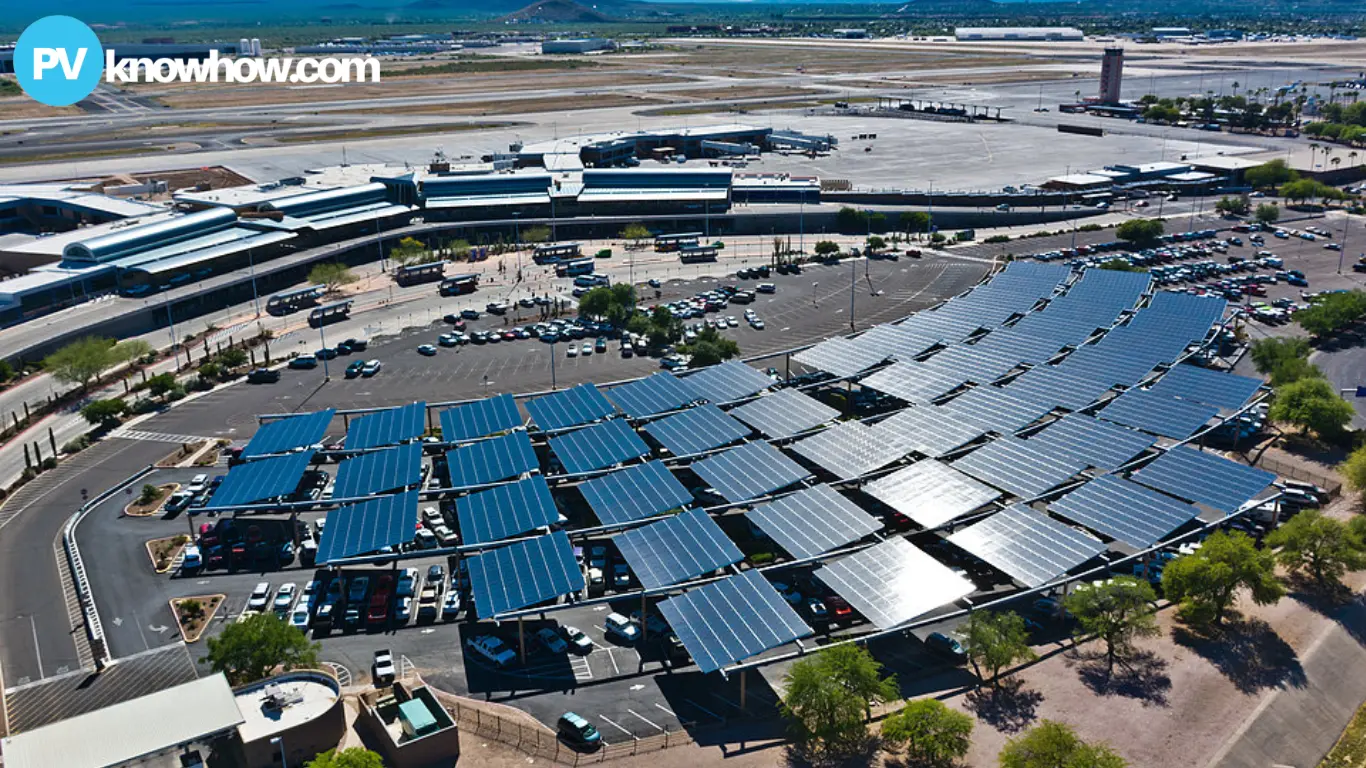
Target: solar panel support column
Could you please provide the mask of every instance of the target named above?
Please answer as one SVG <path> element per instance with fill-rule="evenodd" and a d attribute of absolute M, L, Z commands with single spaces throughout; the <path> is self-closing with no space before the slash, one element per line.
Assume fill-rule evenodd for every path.
<path fill-rule="evenodd" d="M 524 664 L 526 656 L 524 624 L 524 617 L 519 615 L 517 618 L 519 651 L 519 663 Z"/>
<path fill-rule="evenodd" d="M 746 710 L 746 696 L 747 670 L 742 669 L 739 674 L 740 682 L 740 689 L 739 706 L 742 711 Z"/>

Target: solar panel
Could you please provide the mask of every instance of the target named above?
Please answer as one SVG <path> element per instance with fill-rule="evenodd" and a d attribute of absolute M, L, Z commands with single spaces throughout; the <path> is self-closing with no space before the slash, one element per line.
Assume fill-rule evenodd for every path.
<path fill-rule="evenodd" d="M 904 452 L 914 451 L 933 458 L 937 458 L 982 436 L 986 430 L 974 424 L 959 420 L 947 419 L 937 406 L 921 406 L 903 410 L 871 427 L 876 439 L 892 444 Z"/>
<path fill-rule="evenodd" d="M 731 415 L 772 438 L 786 438 L 838 418 L 839 411 L 816 400 L 795 389 L 781 389 L 730 411 Z"/>
<path fill-rule="evenodd" d="M 1002 350 L 976 344 L 963 344 L 949 347 L 932 356 L 924 363 L 931 368 L 951 372 L 967 381 L 983 384 L 995 381 L 1017 367 L 1021 360 L 1009 350 Z"/>
<path fill-rule="evenodd" d="M 659 609 L 702 673 L 707 674 L 775 647 L 812 634 L 811 630 L 757 570 L 747 570 L 739 575 L 702 586 L 660 603 Z"/>
<path fill-rule="evenodd" d="M 1085 463 L 1069 457 L 1044 454 L 1035 450 L 1032 442 L 1013 436 L 1004 436 L 980 447 L 953 462 L 951 467 L 1023 499 L 1030 499 L 1062 484 L 1085 468 Z"/>
<path fill-rule="evenodd" d="M 652 461 L 588 480 L 580 485 L 579 489 L 600 521 L 608 526 L 645 518 L 673 509 L 683 507 L 692 501 L 692 495 L 672 474 L 662 462 Z"/>
<path fill-rule="evenodd" d="M 1156 437 L 1081 414 L 1070 414 L 1026 439 L 1040 453 L 1071 457 L 1089 466 L 1107 470 L 1114 470 L 1131 460 L 1156 442 Z"/>
<path fill-rule="evenodd" d="M 585 585 L 583 575 L 575 560 L 568 536 L 561 530 L 550 534 L 503 546 L 468 559 L 469 576 L 476 613 L 480 619 L 491 620 L 504 613 L 532 606 L 564 595 L 581 591 Z"/>
<path fill-rule="evenodd" d="M 414 443 L 393 448 L 368 452 L 343 461 L 338 465 L 332 498 L 337 499 L 356 498 L 415 485 L 421 482 L 421 463 L 422 449 L 420 444 Z"/>
<path fill-rule="evenodd" d="M 833 337 L 793 355 L 792 360 L 812 368 L 827 372 L 841 378 L 855 375 L 884 361 L 886 357 L 879 349 L 861 346 L 843 337 Z"/>
<path fill-rule="evenodd" d="M 814 575 L 846 600 L 867 619 L 880 629 L 897 626 L 971 594 L 976 589 L 972 583 L 901 537 L 895 537 L 875 546 L 832 562 L 816 570 Z"/>
<path fill-rule="evenodd" d="M 329 513 L 315 561 L 321 566 L 344 558 L 376 552 L 386 547 L 396 547 L 413 538 L 417 519 L 418 491 L 408 491 L 339 508 Z"/>
<path fill-rule="evenodd" d="M 543 430 L 556 430 L 588 423 L 606 418 L 616 412 L 615 406 L 591 383 L 584 383 L 569 389 L 526 401 L 526 407 L 533 421 Z"/>
<path fill-rule="evenodd" d="M 545 479 L 539 475 L 458 498 L 456 504 L 461 536 L 464 544 L 478 544 L 492 542 L 553 524 L 558 520 L 559 515 Z"/>
<path fill-rule="evenodd" d="M 729 403 L 755 394 L 774 385 L 774 381 L 765 374 L 739 361 L 732 360 L 700 369 L 681 377 L 682 382 L 689 387 L 695 399 L 704 399 L 713 403 Z"/>
<path fill-rule="evenodd" d="M 883 524 L 827 485 L 820 485 L 809 489 L 805 489 L 752 509 L 745 515 L 790 555 L 797 559 L 811 558 L 863 538 L 881 529 Z"/>
<path fill-rule="evenodd" d="M 1218 408 L 1200 403 L 1180 400 L 1143 390 L 1128 390 L 1099 412 L 1099 417 L 1105 420 L 1130 426 L 1158 435 L 1175 439 L 1184 439 L 1206 425 L 1210 420 L 1218 415 Z"/>
<path fill-rule="evenodd" d="M 211 509 L 248 504 L 293 493 L 297 488 L 314 455 L 314 451 L 303 451 L 246 463 L 231 469 L 223 482 L 210 498 L 207 508 Z"/>
<path fill-rule="evenodd" d="M 1243 504 L 1256 496 L 1276 479 L 1275 474 L 1226 459 L 1214 453 L 1201 451 L 1185 446 L 1178 446 L 1165 453 L 1152 463 L 1134 473 L 1130 479 L 1147 486 L 1228 513 L 1235 511 Z"/>
<path fill-rule="evenodd" d="M 793 451 L 842 479 L 856 478 L 900 459 L 907 451 L 902 450 L 897 444 L 878 439 L 877 433 L 870 427 L 856 421 L 844 422 L 793 443 L 790 447 Z"/>
<path fill-rule="evenodd" d="M 928 403 L 963 385 L 968 379 L 968 374 L 913 361 L 896 363 L 861 380 L 859 384 L 913 404 Z"/>
<path fill-rule="evenodd" d="M 606 394 L 607 398 L 624 413 L 633 418 L 644 417 L 675 410 L 698 399 L 692 388 L 670 373 L 658 372 L 647 377 L 609 389 Z"/>
<path fill-rule="evenodd" d="M 1105 545 L 1098 539 L 1021 504 L 1015 504 L 949 536 L 948 541 L 1027 587 L 1038 587 L 1051 581 L 1106 551 Z"/>
<path fill-rule="evenodd" d="M 736 447 L 691 465 L 691 469 L 725 498 L 732 502 L 745 501 L 788 486 L 807 477 L 811 474 L 766 442 L 753 442 Z"/>
<path fill-rule="evenodd" d="M 500 436 L 468 444 L 447 452 L 446 457 L 451 487 L 459 488 L 479 485 L 512 478 L 539 468 L 539 463 L 529 437 L 526 432 L 520 430 Z"/>
<path fill-rule="evenodd" d="M 652 590 L 683 582 L 709 573 L 742 560 L 745 556 L 704 511 L 694 509 L 617 535 L 612 539 L 643 587 Z"/>
<path fill-rule="evenodd" d="M 1015 393 L 993 385 L 981 385 L 968 391 L 942 406 L 945 416 L 964 420 L 990 431 L 1005 434 L 1017 431 L 1041 418 L 1055 407 L 1048 400 Z"/>
<path fill-rule="evenodd" d="M 1120 478 L 1106 475 L 1087 483 L 1051 503 L 1050 511 L 1109 537 L 1141 549 L 1149 547 L 1197 515 L 1199 511 L 1193 506 Z"/>
<path fill-rule="evenodd" d="M 1149 389 L 1155 394 L 1203 403 L 1225 409 L 1234 410 L 1240 409 L 1264 384 L 1259 379 L 1214 371 L 1190 365 L 1176 365 Z"/>
<path fill-rule="evenodd" d="M 569 474 L 577 474 L 611 466 L 650 454 L 649 448 L 625 420 L 616 419 L 549 438 L 550 447 Z"/>
<path fill-rule="evenodd" d="M 1064 372 L 1078 377 L 1102 381 L 1108 385 L 1133 386 L 1145 377 L 1156 364 L 1171 359 L 1167 354 L 1152 354 L 1150 350 L 1129 345 L 1107 346 L 1103 349 L 1096 345 L 1087 345 L 1073 352 L 1059 364 L 1058 368 Z"/>
<path fill-rule="evenodd" d="M 852 341 L 857 346 L 868 351 L 869 356 L 878 355 L 885 359 L 910 360 L 927 351 L 938 343 L 938 339 L 935 335 L 927 333 L 919 333 L 905 326 L 883 324 L 872 327 Z"/>
<path fill-rule="evenodd" d="M 328 409 L 323 411 L 300 415 L 268 422 L 261 425 L 242 452 L 242 458 L 247 459 L 265 455 L 285 453 L 294 449 L 317 444 L 323 439 L 335 414 L 335 409 Z"/>
<path fill-rule="evenodd" d="M 733 418 L 713 404 L 699 406 L 649 423 L 644 426 L 645 431 L 675 456 L 692 455 L 740 440 L 752 433 L 752 429 Z"/>
<path fill-rule="evenodd" d="M 923 460 L 887 476 L 873 481 L 862 487 L 865 492 L 925 528 L 935 528 L 953 519 L 970 512 L 998 498 L 1000 493 L 937 461 Z"/>
<path fill-rule="evenodd" d="M 1073 375 L 1053 365 L 1039 365 L 1003 386 L 1007 393 L 1029 400 L 1047 403 L 1073 411 L 1079 410 L 1093 403 L 1112 388 L 1111 384 L 1102 380 Z"/>
<path fill-rule="evenodd" d="M 416 402 L 411 404 L 368 414 L 352 420 L 349 425 L 344 444 L 345 449 L 356 450 L 397 444 L 410 441 L 422 436 L 425 430 L 426 402 Z"/>
<path fill-rule="evenodd" d="M 440 412 L 443 440 L 447 442 L 464 441 L 512 429 L 521 425 L 522 420 L 513 397 L 509 393 L 500 395 L 454 407 Z"/>
<path fill-rule="evenodd" d="M 1049 337 L 1041 337 L 1013 328 L 1004 328 L 993 331 L 972 347 L 977 349 L 1004 352 L 1008 352 L 1018 362 L 1035 364 L 1045 362 L 1058 354 L 1064 344 Z"/>

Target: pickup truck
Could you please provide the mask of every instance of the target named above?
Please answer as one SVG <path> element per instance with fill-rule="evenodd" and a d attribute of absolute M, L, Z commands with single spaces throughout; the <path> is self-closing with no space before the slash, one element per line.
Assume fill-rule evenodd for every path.
<path fill-rule="evenodd" d="M 420 593 L 418 604 L 418 612 L 417 617 L 419 621 L 432 621 L 436 620 L 439 614 L 439 607 L 437 591 L 436 587 L 429 583 L 423 587 Z"/>

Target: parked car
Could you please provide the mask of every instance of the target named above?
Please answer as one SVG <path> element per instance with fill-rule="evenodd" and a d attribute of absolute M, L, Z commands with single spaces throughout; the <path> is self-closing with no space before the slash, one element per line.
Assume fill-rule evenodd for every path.
<path fill-rule="evenodd" d="M 536 640 L 540 643 L 541 647 L 554 654 L 560 654 L 564 653 L 568 650 L 568 646 L 565 640 L 553 629 L 549 627 L 543 627 L 535 633 Z"/>
<path fill-rule="evenodd" d="M 247 605 L 248 610 L 257 612 L 264 611 L 270 602 L 271 588 L 269 582 L 260 582 L 255 586 L 250 595 Z"/>
<path fill-rule="evenodd" d="M 280 371 L 272 369 L 262 368 L 254 368 L 247 375 L 247 379 L 248 383 L 258 384 L 265 383 L 273 383 L 278 382 L 281 376 Z"/>
<path fill-rule="evenodd" d="M 389 648 L 374 651 L 372 666 L 372 678 L 376 687 L 392 684 L 396 676 L 396 669 L 392 652 Z"/>
<path fill-rule="evenodd" d="M 296 357 L 289 362 L 289 367 L 293 369 L 313 369 L 317 367 L 318 363 L 317 358 L 311 354 L 304 354 Z"/>
<path fill-rule="evenodd" d="M 569 644 L 577 653 L 586 654 L 591 652 L 594 646 L 592 640 L 583 632 L 575 627 L 565 626 L 563 629 L 563 633 Z"/>
<path fill-rule="evenodd" d="M 297 587 L 295 583 L 286 583 L 280 587 L 273 602 L 273 608 L 275 613 L 282 619 L 287 615 L 292 607 L 296 593 Z"/>
<path fill-rule="evenodd" d="M 357 360 L 347 366 L 344 372 L 345 378 L 350 379 L 360 376 L 365 366 L 363 361 Z"/>
<path fill-rule="evenodd" d="M 169 513 L 177 513 L 188 508 L 195 494 L 187 490 L 181 490 L 172 494 L 164 504 L 164 510 Z"/>
<path fill-rule="evenodd" d="M 601 735 L 595 727 L 582 717 L 572 712 L 566 712 L 559 719 L 557 723 L 557 732 L 560 738 L 572 747 L 588 750 L 596 749 L 601 746 Z"/>
<path fill-rule="evenodd" d="M 417 351 L 420 355 L 427 356 L 435 356 L 438 351 L 436 347 L 430 344 L 422 344 L 417 347 Z"/>
<path fill-rule="evenodd" d="M 626 643 L 636 642 L 640 635 L 639 627 L 625 616 L 614 612 L 609 614 L 604 620 L 604 628 L 608 636 L 615 637 Z"/>
<path fill-rule="evenodd" d="M 499 667 L 505 667 L 511 664 L 516 660 L 517 656 L 500 638 L 490 635 L 483 635 L 470 638 L 467 642 L 467 648 Z"/>
<path fill-rule="evenodd" d="M 956 663 L 961 663 L 966 660 L 966 651 L 958 640 L 941 632 L 934 632 L 927 636 L 925 640 L 926 647 L 933 652 L 946 658 Z"/>
<path fill-rule="evenodd" d="M 364 377 L 371 377 L 377 374 L 382 369 L 382 363 L 377 359 L 373 359 L 365 362 L 360 373 Z"/>
<path fill-rule="evenodd" d="M 442 619 L 447 621 L 451 621 L 456 619 L 461 609 L 462 605 L 459 590 L 452 589 L 447 592 L 443 602 L 441 611 Z"/>

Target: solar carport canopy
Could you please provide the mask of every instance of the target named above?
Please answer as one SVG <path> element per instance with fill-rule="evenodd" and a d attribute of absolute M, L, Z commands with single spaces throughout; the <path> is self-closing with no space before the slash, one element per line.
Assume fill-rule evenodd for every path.
<path fill-rule="evenodd" d="M 972 511 L 998 498 L 1000 493 L 935 460 L 923 460 L 906 468 L 871 482 L 864 486 L 865 492 L 925 528 L 934 528 Z"/>
<path fill-rule="evenodd" d="M 873 347 L 860 345 L 842 337 L 834 337 L 821 342 L 792 356 L 793 361 L 834 375 L 841 378 L 855 375 L 884 361 L 886 357 L 884 352 Z"/>
<path fill-rule="evenodd" d="M 820 485 L 791 494 L 754 508 L 745 514 L 753 523 L 794 558 L 801 559 L 814 557 L 863 538 L 882 528 L 882 523 L 827 485 Z"/>
<path fill-rule="evenodd" d="M 691 390 L 694 399 L 704 399 L 713 403 L 728 403 L 753 395 L 774 385 L 773 381 L 765 374 L 741 362 L 732 360 L 701 369 L 682 377 L 681 381 Z"/>
<path fill-rule="evenodd" d="M 1023 499 L 1033 498 L 1065 482 L 1086 467 L 1085 463 L 1069 456 L 1050 455 L 1035 450 L 1035 446 L 1027 440 L 1011 435 L 1007 435 L 984 445 L 953 462 L 951 467 Z"/>
<path fill-rule="evenodd" d="M 696 407 L 646 424 L 644 430 L 675 456 L 688 456 L 737 441 L 751 434 L 751 428 L 733 418 L 714 405 L 709 404 Z"/>
<path fill-rule="evenodd" d="M 788 486 L 810 476 L 809 472 L 766 442 L 754 442 L 733 448 L 691 465 L 691 469 L 730 502 L 745 501 Z"/>
<path fill-rule="evenodd" d="M 1026 442 L 1035 450 L 1046 455 L 1071 457 L 1089 466 L 1107 470 L 1117 469 L 1154 444 L 1157 438 L 1141 432 L 1081 414 L 1070 414 L 1027 438 Z"/>
<path fill-rule="evenodd" d="M 896 443 L 880 440 L 874 429 L 856 421 L 844 422 L 793 443 L 790 448 L 798 454 L 842 479 L 856 478 L 898 460 L 906 453 Z"/>
<path fill-rule="evenodd" d="M 578 487 L 600 521 L 606 525 L 615 525 L 645 518 L 684 506 L 692 500 L 691 494 L 673 475 L 662 462 L 652 461 L 623 469 L 586 481 Z"/>
<path fill-rule="evenodd" d="M 903 538 L 896 537 L 862 551 L 834 561 L 815 571 L 815 576 L 846 600 L 877 627 L 883 629 L 899 625 L 972 593 L 975 588 L 972 582 L 959 575 Z"/>
<path fill-rule="evenodd" d="M 447 442 L 464 441 L 512 429 L 521 425 L 522 420 L 513 397 L 509 394 L 501 394 L 494 397 L 457 406 L 440 412 L 440 421 L 442 428 L 442 439 Z"/>
<path fill-rule="evenodd" d="M 468 559 L 471 588 L 477 614 L 482 619 L 492 619 L 504 613 L 527 607 L 582 590 L 584 586 L 583 574 L 576 563 L 567 535 L 560 530 L 550 534 L 510 544 Z"/>
<path fill-rule="evenodd" d="M 388 449 L 368 452 L 343 461 L 338 466 L 332 498 L 339 499 L 354 498 L 414 485 L 421 481 L 421 444 L 413 443 Z"/>
<path fill-rule="evenodd" d="M 1231 461 L 1213 453 L 1200 451 L 1186 446 L 1177 446 L 1133 474 L 1130 478 L 1138 483 L 1226 513 L 1231 513 L 1266 489 L 1277 478 L 1273 473 Z"/>
<path fill-rule="evenodd" d="M 465 544 L 488 543 L 550 525 L 558 520 L 558 513 L 544 478 L 535 476 L 459 498 L 456 503 L 461 535 Z"/>
<path fill-rule="evenodd" d="M 207 508 L 212 509 L 249 504 L 263 500 L 290 494 L 294 492 L 313 458 L 314 451 L 303 451 L 246 463 L 231 469 L 221 486 L 211 496 Z"/>
<path fill-rule="evenodd" d="M 838 417 L 839 411 L 795 389 L 783 389 L 756 399 L 729 412 L 734 417 L 772 438 L 782 438 L 789 437 L 828 422 Z"/>
<path fill-rule="evenodd" d="M 692 388 L 671 373 L 659 372 L 638 380 L 609 389 L 605 396 L 624 413 L 633 418 L 639 418 L 675 410 L 698 399 Z"/>
<path fill-rule="evenodd" d="M 1203 403 L 1224 409 L 1239 410 L 1264 384 L 1261 380 L 1197 367 L 1193 365 L 1176 365 L 1149 389 L 1155 394 Z"/>
<path fill-rule="evenodd" d="M 615 536 L 613 541 L 645 589 L 657 589 L 686 581 L 740 561 L 745 556 L 704 511 L 694 509 Z"/>
<path fill-rule="evenodd" d="M 500 436 L 467 444 L 448 452 L 446 456 L 451 485 L 456 488 L 473 486 L 513 478 L 540 467 L 530 439 L 526 432 L 520 430 Z"/>
<path fill-rule="evenodd" d="M 395 547 L 413 538 L 417 519 L 418 492 L 408 491 L 339 508 L 330 513 L 317 556 L 317 563 L 325 564 L 346 558 L 375 552 L 386 547 Z"/>
<path fill-rule="evenodd" d="M 533 420 L 542 430 L 556 430 L 585 424 L 605 418 L 617 412 L 615 407 L 592 383 L 584 383 L 570 389 L 526 401 L 525 405 Z"/>
<path fill-rule="evenodd" d="M 1104 552 L 1107 548 L 1100 540 L 1021 504 L 1016 504 L 948 537 L 948 541 L 1028 587 L 1036 587 L 1047 583 Z"/>
<path fill-rule="evenodd" d="M 612 466 L 628 460 L 638 458 L 649 454 L 649 448 L 625 420 L 616 419 L 548 438 L 550 447 L 569 473 L 576 474 Z"/>
<path fill-rule="evenodd" d="M 1109 537 L 1139 549 L 1149 547 L 1179 527 L 1197 516 L 1198 511 L 1194 506 L 1112 475 L 1105 475 L 1085 484 L 1051 503 L 1050 511 Z"/>
<path fill-rule="evenodd" d="M 974 424 L 945 417 L 940 408 L 933 406 L 907 408 L 873 426 L 872 431 L 876 439 L 896 446 L 903 454 L 914 451 L 936 459 L 982 436 L 987 430 Z"/>
<path fill-rule="evenodd" d="M 408 442 L 421 436 L 425 429 L 426 402 L 416 402 L 411 404 L 365 415 L 351 421 L 346 436 L 344 445 L 347 450 L 370 448 Z"/>
<path fill-rule="evenodd" d="M 242 452 L 242 458 L 247 459 L 265 455 L 285 453 L 294 449 L 317 444 L 323 439 L 335 414 L 335 409 L 328 409 L 323 411 L 294 416 L 265 423 L 257 431 Z"/>
<path fill-rule="evenodd" d="M 758 571 L 750 569 L 739 575 L 700 587 L 660 603 L 658 607 L 703 674 L 716 671 L 770 649 L 809 635 L 813 632 Z"/>
<path fill-rule="evenodd" d="M 1218 408 L 1198 402 L 1181 400 L 1149 391 L 1134 389 L 1124 393 L 1099 412 L 1099 417 L 1105 420 L 1134 427 L 1157 435 L 1178 440 L 1184 439 L 1203 427 L 1218 414 Z"/>

